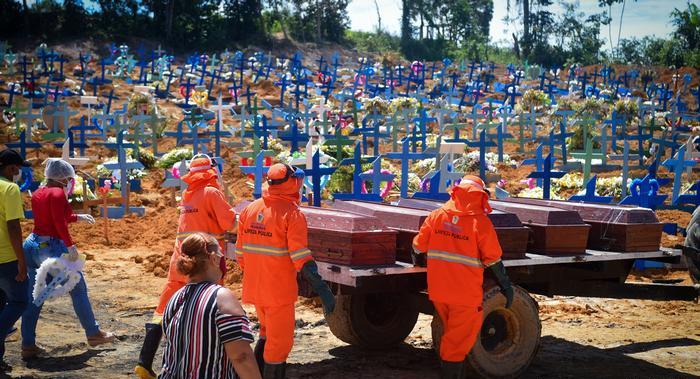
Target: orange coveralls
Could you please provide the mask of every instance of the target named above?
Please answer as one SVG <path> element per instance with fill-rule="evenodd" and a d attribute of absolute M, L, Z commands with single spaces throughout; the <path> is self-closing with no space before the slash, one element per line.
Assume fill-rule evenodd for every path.
<path fill-rule="evenodd" d="M 479 334 L 482 322 L 483 280 L 484 269 L 500 261 L 502 252 L 495 230 L 487 214 L 491 212 L 487 194 L 477 186 L 470 185 L 464 182 L 451 191 L 451 199 L 440 208 L 432 212 L 425 221 L 413 242 L 415 253 L 427 253 L 427 276 L 429 297 L 444 325 L 444 333 L 441 340 L 440 356 L 443 361 L 460 362 L 464 360 L 473 346 Z"/>
<path fill-rule="evenodd" d="M 236 252 L 239 264 L 244 269 L 242 302 L 254 305 L 261 325 L 260 336 L 266 340 L 263 358 L 266 363 L 281 363 L 286 361 L 294 342 L 295 313 L 294 306 L 298 296 L 297 274 L 307 262 L 313 260 L 307 241 L 307 223 L 305 217 L 291 195 L 275 195 L 265 192 L 261 198 L 248 205 L 240 214 Z"/>
<path fill-rule="evenodd" d="M 212 186 L 205 186 L 192 192 L 188 196 L 184 196 L 179 208 L 180 212 L 177 234 L 173 254 L 170 261 L 167 283 L 160 296 L 159 302 L 155 315 L 162 315 L 172 295 L 187 284 L 187 278 L 177 271 L 176 262 L 180 254 L 181 243 L 188 236 L 197 232 L 205 233 L 217 238 L 222 249 L 225 249 L 225 231 L 234 229 L 235 223 L 235 212 L 231 206 L 226 200 L 224 194 L 218 189 Z"/>

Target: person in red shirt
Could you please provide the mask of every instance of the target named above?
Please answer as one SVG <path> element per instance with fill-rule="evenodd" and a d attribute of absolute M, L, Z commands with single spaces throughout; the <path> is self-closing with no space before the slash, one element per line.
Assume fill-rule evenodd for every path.
<path fill-rule="evenodd" d="M 221 175 L 214 161 L 209 157 L 203 154 L 193 158 L 189 166 L 189 172 L 181 178 L 188 186 L 182 196 L 176 241 L 170 263 L 167 282 L 161 293 L 158 305 L 154 313 L 153 320 L 146 324 L 146 333 L 137 364 L 134 370 L 140 379 L 152 379 L 157 376 L 151 367 L 158 347 L 162 338 L 163 331 L 161 322 L 164 311 L 171 297 L 188 283 L 189 279 L 177 270 L 177 262 L 181 255 L 181 244 L 187 237 L 196 233 L 204 233 L 217 239 L 223 251 L 226 243 L 225 237 L 226 232 L 234 229 L 236 221 L 236 215 L 232 206 L 227 202 L 220 183 Z M 221 256 L 220 263 L 221 270 L 225 275 L 226 269 L 225 258 Z"/>
<path fill-rule="evenodd" d="M 269 168 L 267 184 L 263 197 L 249 204 L 240 214 L 236 251 L 238 263 L 244 271 L 242 302 L 255 305 L 257 315 L 260 322 L 260 337 L 254 351 L 264 379 L 285 379 L 286 359 L 293 348 L 295 320 L 294 306 L 298 296 L 297 275 L 298 271 L 310 283 L 313 289 L 321 298 L 326 315 L 333 313 L 335 306 L 335 299 L 331 291 L 318 273 L 318 269 L 309 249 L 307 239 L 307 224 L 304 214 L 299 210 L 300 192 L 304 177 L 303 171 L 284 164 L 275 164 Z"/>
<path fill-rule="evenodd" d="M 94 218 L 86 214 L 74 214 L 67 199 L 75 184 L 75 173 L 73 167 L 67 162 L 60 159 L 51 159 L 46 162 L 45 175 L 47 184 L 36 191 L 32 196 L 31 201 L 34 220 L 34 230 L 25 241 L 23 246 L 28 268 L 30 286 L 30 296 L 35 284 L 37 270 L 44 260 L 54 257 L 59 257 L 65 253 L 69 254 L 68 259 L 74 260 L 78 259 L 77 247 L 70 235 L 68 224 L 79 221 L 94 223 Z M 89 346 L 95 346 L 114 341 L 113 334 L 100 330 L 91 306 L 84 277 L 81 272 L 81 279 L 70 293 L 74 309 L 85 332 Z M 42 306 L 34 305 L 33 298 L 22 316 L 21 330 L 22 340 L 22 358 L 26 360 L 43 353 L 43 349 L 36 345 L 36 328 Z M 47 278 L 47 284 L 52 279 Z"/>
<path fill-rule="evenodd" d="M 421 227 L 413 242 L 414 262 L 427 255 L 427 275 L 428 293 L 437 313 L 444 325 L 439 351 L 442 362 L 442 379 L 462 379 L 464 362 L 479 335 L 482 322 L 483 282 L 484 268 L 489 268 L 496 277 L 506 299 L 506 308 L 510 308 L 513 298 L 513 289 L 501 260 L 502 252 L 494 227 L 487 215 L 492 211 L 488 201 L 489 196 L 483 181 L 479 177 L 467 175 L 450 192 L 450 199 L 441 208 L 431 212 Z"/>

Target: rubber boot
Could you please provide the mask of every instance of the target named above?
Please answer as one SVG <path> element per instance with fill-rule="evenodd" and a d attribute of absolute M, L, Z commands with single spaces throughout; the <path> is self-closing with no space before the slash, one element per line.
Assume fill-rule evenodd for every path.
<path fill-rule="evenodd" d="M 259 369 L 262 376 L 264 368 L 265 364 L 263 356 L 264 355 L 264 351 L 266 340 L 265 338 L 259 338 L 257 342 L 256 343 L 254 350 L 254 355 Z"/>
<path fill-rule="evenodd" d="M 464 372 L 463 368 L 464 364 L 463 362 L 455 362 L 441 361 L 441 372 L 440 379 L 463 379 Z"/>
<path fill-rule="evenodd" d="M 274 364 L 270 363 L 265 363 L 264 368 L 263 375 L 263 379 L 286 379 L 285 373 L 286 369 L 286 362 Z"/>
<path fill-rule="evenodd" d="M 146 333 L 141 351 L 140 351 L 138 364 L 135 368 L 135 372 L 139 379 L 155 379 L 157 375 L 155 373 L 152 368 L 153 361 L 154 359 L 162 337 L 163 332 L 161 324 L 146 323 Z"/>

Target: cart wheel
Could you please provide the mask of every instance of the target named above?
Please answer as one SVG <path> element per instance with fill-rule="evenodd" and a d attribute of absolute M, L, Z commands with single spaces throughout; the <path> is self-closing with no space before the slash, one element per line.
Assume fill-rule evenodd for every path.
<path fill-rule="evenodd" d="M 520 376 L 529 366 L 537 353 L 540 344 L 541 328 L 537 303 L 526 291 L 514 285 L 515 293 L 514 300 L 510 309 L 505 308 L 505 298 L 498 287 L 494 287 L 484 293 L 483 313 L 484 317 L 480 335 L 466 360 L 468 370 L 472 372 L 467 377 L 479 376 L 489 378 L 512 378 Z M 439 352 L 440 340 L 443 333 L 443 325 L 440 318 L 436 313 L 431 324 L 434 348 Z"/>
<path fill-rule="evenodd" d="M 700 283 L 700 253 L 697 252 L 700 251 L 700 208 L 696 208 L 686 230 L 687 234 L 685 241 L 685 246 L 696 249 L 692 252 L 688 252 L 684 254 L 684 258 L 685 262 L 688 267 L 690 275 L 694 283 Z"/>
<path fill-rule="evenodd" d="M 409 335 L 416 323 L 419 311 L 413 309 L 405 294 L 395 293 L 386 293 L 384 294 L 364 294 L 342 295 L 336 296 L 336 307 L 333 313 L 326 318 L 331 332 L 339 339 L 349 344 L 371 349 L 380 349 L 390 347 L 400 343 Z"/>

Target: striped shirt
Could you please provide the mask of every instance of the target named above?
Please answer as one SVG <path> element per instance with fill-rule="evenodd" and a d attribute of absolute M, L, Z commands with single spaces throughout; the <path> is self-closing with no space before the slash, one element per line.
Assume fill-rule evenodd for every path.
<path fill-rule="evenodd" d="M 219 311 L 216 299 L 218 290 L 224 287 L 208 282 L 190 283 L 175 293 L 169 302 L 163 316 L 163 326 L 166 342 L 163 357 L 163 364 L 159 379 L 175 379 L 212 378 L 233 379 L 238 378 L 225 352 L 224 343 L 241 340 L 253 342 L 253 335 L 250 329 L 248 317 L 226 314 Z"/>

